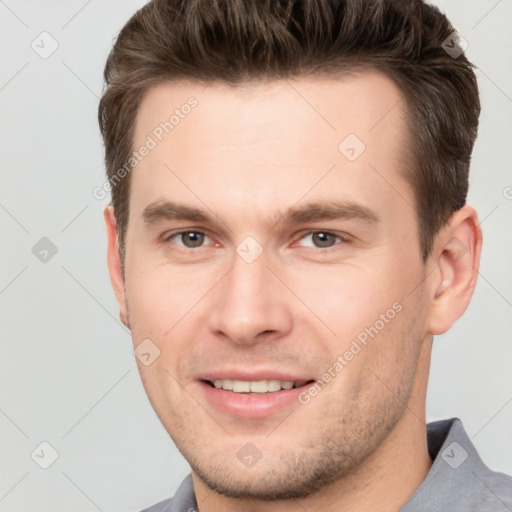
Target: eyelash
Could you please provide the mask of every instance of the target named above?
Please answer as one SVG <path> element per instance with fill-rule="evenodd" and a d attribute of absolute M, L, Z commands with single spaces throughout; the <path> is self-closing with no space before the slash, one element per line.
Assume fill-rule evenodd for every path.
<path fill-rule="evenodd" d="M 197 234 L 202 235 L 211 239 L 212 239 L 208 234 L 203 231 L 191 229 L 186 229 L 188 230 L 184 230 L 169 234 L 164 236 L 164 242 L 171 242 L 173 238 L 178 237 L 181 235 L 189 233 L 193 233 Z M 204 244 L 203 246 L 199 246 L 197 249 L 205 248 Z M 195 249 L 193 248 L 187 248 L 186 246 L 182 246 L 186 249 Z"/>
<path fill-rule="evenodd" d="M 349 244 L 351 241 L 346 234 L 345 236 L 326 230 L 311 230 L 313 231 L 302 232 L 297 239 L 297 241 L 290 245 L 293 247 L 305 247 L 316 252 L 320 252 L 324 253 L 330 250 L 334 250 L 337 246 Z M 298 242 L 308 236 L 316 235 L 314 234 L 323 234 L 336 237 L 338 241 L 334 243 L 334 245 L 327 247 L 305 246 L 297 246 Z M 172 239 L 181 235 L 189 233 L 193 233 L 206 236 L 211 240 L 213 239 L 206 232 L 199 230 L 189 229 L 172 233 L 168 235 L 164 236 L 164 242 L 172 242 Z M 180 250 L 197 250 L 205 248 L 205 245 L 198 246 L 197 248 L 193 248 L 178 244 L 182 249 Z"/>
<path fill-rule="evenodd" d="M 309 231 L 301 234 L 297 241 L 292 244 L 292 247 L 297 247 L 297 246 L 298 242 L 309 236 L 312 236 L 316 234 L 320 234 L 332 236 L 336 238 L 337 240 L 333 245 L 328 247 L 306 246 L 298 246 L 298 247 L 307 248 L 308 250 L 312 250 L 316 252 L 320 252 L 325 253 L 331 250 L 334 250 L 340 245 L 349 243 L 349 240 L 345 237 L 339 234 L 330 231 L 322 230 L 317 230 L 313 231 Z"/>

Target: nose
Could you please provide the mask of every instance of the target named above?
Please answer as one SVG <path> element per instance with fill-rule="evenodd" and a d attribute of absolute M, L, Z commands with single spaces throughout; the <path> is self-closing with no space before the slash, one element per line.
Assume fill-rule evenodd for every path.
<path fill-rule="evenodd" d="M 230 271 L 215 289 L 215 295 L 213 299 L 213 311 L 209 318 L 210 328 L 214 334 L 228 339 L 233 343 L 240 345 L 252 345 L 264 340 L 276 339 L 289 333 L 293 327 L 293 315 L 289 302 L 290 298 L 283 285 L 268 268 L 264 253 L 256 261 L 249 263 L 242 258 L 235 254 L 233 264 Z"/>

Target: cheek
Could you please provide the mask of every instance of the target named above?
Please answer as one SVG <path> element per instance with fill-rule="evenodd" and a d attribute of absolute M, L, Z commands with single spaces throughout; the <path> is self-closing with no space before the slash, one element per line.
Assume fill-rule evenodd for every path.
<path fill-rule="evenodd" d="M 180 321 L 201 297 L 201 291 L 198 285 L 201 281 L 197 275 L 192 284 L 190 278 L 163 266 L 147 270 L 140 266 L 135 270 L 135 266 L 131 269 L 127 268 L 126 277 L 127 296 L 132 334 L 135 344 L 141 338 L 148 338 L 158 340 L 162 340 L 169 335 Z"/>
<path fill-rule="evenodd" d="M 393 309 L 393 304 L 402 302 L 404 295 L 403 282 L 397 279 L 392 266 L 367 266 L 363 267 L 355 264 L 347 264 L 334 267 L 318 265 L 314 270 L 309 269 L 289 276 L 290 287 L 307 308 L 333 333 L 339 342 L 343 343 L 354 338 L 361 332 L 378 322 L 377 327 L 382 330 L 382 322 L 387 323 L 395 318 L 397 306 Z M 384 315 L 383 321 L 380 315 Z"/>

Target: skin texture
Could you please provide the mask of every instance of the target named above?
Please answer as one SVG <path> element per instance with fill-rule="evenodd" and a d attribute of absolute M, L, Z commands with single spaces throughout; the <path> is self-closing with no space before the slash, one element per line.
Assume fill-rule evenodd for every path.
<path fill-rule="evenodd" d="M 151 88 L 142 102 L 135 129 L 134 148 L 140 147 L 155 128 L 192 95 L 199 103 L 132 171 L 124 277 L 119 256 L 115 218 L 111 206 L 105 209 L 109 268 L 123 323 L 131 329 L 135 347 L 148 338 L 160 349 L 160 356 L 149 366 L 138 363 L 143 385 L 160 420 L 191 466 L 199 511 L 359 510 L 398 510 L 417 489 L 431 466 L 426 443 L 425 402 L 432 337 L 445 331 L 464 313 L 475 287 L 482 237 L 475 210 L 465 205 L 438 234 L 433 253 L 425 264 L 421 258 L 413 193 L 404 176 L 400 157 L 408 138 L 400 90 L 381 73 L 369 71 L 335 80 L 307 78 L 254 84 L 233 88 L 226 85 L 177 82 Z M 205 396 L 200 377 L 218 370 L 281 372 L 317 381 L 347 351 L 358 335 L 394 306 L 400 309 L 307 405 L 297 400 L 262 418 L 240 418 L 221 412 Z M 337 201 L 350 202 L 372 210 L 379 222 L 347 218 L 290 221 L 284 214 L 288 209 L 327 205 Z M 211 220 L 162 219 L 148 224 L 142 216 L 147 206 L 165 200 L 204 210 Z M 349 161 L 337 147 L 350 134 L 355 134 L 367 147 L 355 161 Z M 263 252 L 250 264 L 235 250 L 250 235 Z M 177 232 L 189 230 L 206 234 L 203 246 L 187 249 Z M 255 446 L 262 457 L 250 468 L 236 455 L 248 442 Z M 331 247 L 317 248 L 311 233 L 330 232 Z"/>

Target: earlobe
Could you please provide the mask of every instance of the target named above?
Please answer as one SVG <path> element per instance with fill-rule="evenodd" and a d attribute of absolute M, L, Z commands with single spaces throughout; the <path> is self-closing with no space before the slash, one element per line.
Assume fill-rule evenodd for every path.
<path fill-rule="evenodd" d="M 126 298 L 126 293 L 124 273 L 119 248 L 119 240 L 117 228 L 117 223 L 112 205 L 108 205 L 104 211 L 104 216 L 106 227 L 108 243 L 107 256 L 107 260 L 111 282 L 119 307 L 119 313 L 121 322 L 128 328 L 130 327 Z"/>
<path fill-rule="evenodd" d="M 476 284 L 480 259 L 482 240 L 482 235 L 475 209 L 466 206 L 454 214 L 450 222 L 438 235 L 434 256 L 437 260 L 437 271 L 432 281 L 432 296 L 429 315 L 429 334 L 438 335 L 447 331 L 464 312 L 469 304 Z"/>

